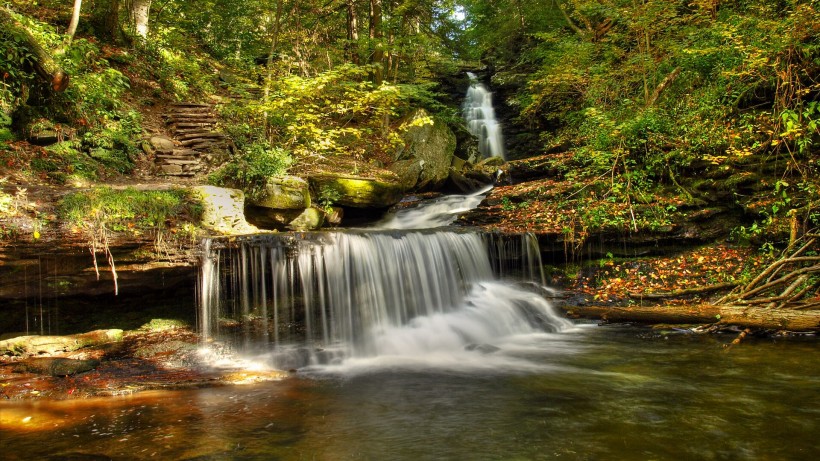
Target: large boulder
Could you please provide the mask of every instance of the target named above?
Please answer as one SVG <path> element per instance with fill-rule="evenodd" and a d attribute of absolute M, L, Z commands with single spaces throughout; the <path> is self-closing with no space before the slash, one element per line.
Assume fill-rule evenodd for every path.
<path fill-rule="evenodd" d="M 303 210 L 311 206 L 311 200 L 309 186 L 308 182 L 301 178 L 294 176 L 271 177 L 267 183 L 264 190 L 259 197 L 251 201 L 250 204 L 259 207 L 280 210 Z"/>
<path fill-rule="evenodd" d="M 442 187 L 447 180 L 456 147 L 456 136 L 444 121 L 427 113 L 424 109 L 418 109 L 406 123 L 408 127 L 402 136 L 404 144 L 396 153 L 394 157 L 395 163 L 390 169 L 399 176 L 401 185 L 406 190 L 428 190 Z"/>
<path fill-rule="evenodd" d="M 204 228 L 221 233 L 231 235 L 252 233 L 259 231 L 256 227 L 249 224 L 246 220 L 244 212 L 244 194 L 241 190 L 211 186 L 199 186 L 191 188 L 192 195 L 198 199 L 203 207 L 202 220 L 201 224 Z"/>
<path fill-rule="evenodd" d="M 398 182 L 347 175 L 325 174 L 310 176 L 309 182 L 316 198 L 329 204 L 359 208 L 385 208 L 400 202 L 404 191 Z"/>

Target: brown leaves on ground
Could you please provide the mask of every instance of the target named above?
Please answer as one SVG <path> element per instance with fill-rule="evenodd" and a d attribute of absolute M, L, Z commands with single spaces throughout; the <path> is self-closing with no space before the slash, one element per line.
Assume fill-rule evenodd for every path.
<path fill-rule="evenodd" d="M 580 271 L 577 277 L 571 283 L 570 290 L 586 293 L 594 302 L 607 303 L 620 303 L 626 301 L 631 293 L 665 293 L 690 288 L 717 285 L 722 283 L 743 281 L 764 267 L 769 257 L 748 248 L 742 248 L 721 244 L 683 252 L 673 256 L 623 260 L 612 259 L 600 261 L 597 266 L 590 266 Z M 692 296 L 701 299 L 713 293 Z M 671 299 L 664 302 L 671 303 L 684 301 Z"/>

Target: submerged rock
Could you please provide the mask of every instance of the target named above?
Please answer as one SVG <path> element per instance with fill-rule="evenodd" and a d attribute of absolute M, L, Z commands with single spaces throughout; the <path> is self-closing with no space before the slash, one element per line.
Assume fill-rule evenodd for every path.
<path fill-rule="evenodd" d="M 470 344 L 465 347 L 465 350 L 478 352 L 482 354 L 489 354 L 494 353 L 501 350 L 499 347 L 488 344 Z"/>

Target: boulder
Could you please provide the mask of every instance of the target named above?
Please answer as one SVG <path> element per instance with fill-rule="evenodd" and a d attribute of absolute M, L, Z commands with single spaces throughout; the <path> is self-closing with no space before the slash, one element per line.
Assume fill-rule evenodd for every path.
<path fill-rule="evenodd" d="M 269 179 L 264 190 L 257 199 L 250 202 L 254 206 L 279 210 L 301 210 L 311 207 L 311 202 L 309 184 L 303 179 L 293 176 L 283 176 Z"/>
<path fill-rule="evenodd" d="M 324 211 L 311 207 L 306 209 L 294 219 L 287 226 L 290 230 L 301 231 L 315 230 L 321 228 L 324 222 Z"/>
<path fill-rule="evenodd" d="M 253 233 L 259 231 L 256 227 L 251 225 L 246 221 L 244 211 L 244 194 L 241 190 L 211 186 L 199 186 L 191 188 L 192 196 L 199 200 L 203 207 L 202 220 L 201 224 L 204 228 L 221 233 L 231 235 Z"/>
<path fill-rule="evenodd" d="M 59 353 L 75 351 L 84 347 L 95 346 L 122 341 L 124 330 L 116 329 L 109 330 L 97 330 L 82 334 L 66 336 L 43 336 L 35 335 L 21 336 L 0 341 L 0 355 L 22 356 L 24 357 L 43 354 L 49 355 Z"/>
<path fill-rule="evenodd" d="M 149 143 L 152 151 L 156 153 L 172 153 L 175 147 L 174 141 L 166 136 L 154 136 L 149 139 Z"/>
<path fill-rule="evenodd" d="M 359 208 L 386 208 L 399 202 L 404 194 L 400 183 L 383 180 L 345 175 L 322 174 L 312 176 L 308 179 L 315 196 L 331 204 Z"/>
<path fill-rule="evenodd" d="M 440 188 L 447 180 L 456 147 L 456 136 L 444 121 L 427 113 L 424 109 L 418 109 L 404 125 L 408 127 L 402 136 L 404 144 L 396 153 L 394 157 L 395 162 L 391 170 L 399 176 L 401 185 L 406 189 L 425 190 Z"/>

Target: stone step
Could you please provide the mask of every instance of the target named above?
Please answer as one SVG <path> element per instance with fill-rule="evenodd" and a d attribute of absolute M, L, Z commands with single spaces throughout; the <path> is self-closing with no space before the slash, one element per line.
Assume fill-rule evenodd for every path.
<path fill-rule="evenodd" d="M 197 159 L 165 159 L 162 161 L 166 164 L 177 165 L 197 165 L 201 162 Z"/>
<path fill-rule="evenodd" d="M 203 128 L 209 128 L 213 127 L 214 123 L 184 122 L 174 123 L 174 126 L 172 128 L 180 129 Z"/>
<path fill-rule="evenodd" d="M 174 137 L 181 142 L 182 142 L 194 139 L 225 139 L 226 137 L 224 134 L 216 132 L 195 132 L 197 133 L 178 134 Z"/>
<path fill-rule="evenodd" d="M 171 103 L 170 106 L 173 107 L 177 108 L 182 107 L 187 107 L 194 108 L 192 107 L 208 108 L 213 107 L 209 104 L 195 103 L 190 103 L 183 102 L 179 103 Z"/>

